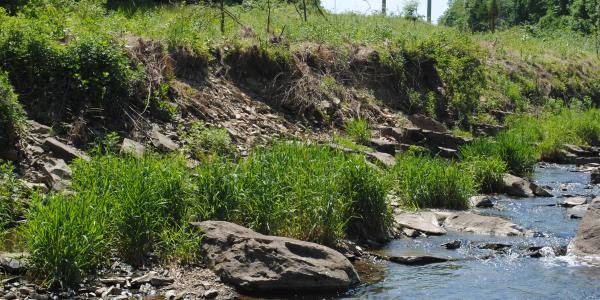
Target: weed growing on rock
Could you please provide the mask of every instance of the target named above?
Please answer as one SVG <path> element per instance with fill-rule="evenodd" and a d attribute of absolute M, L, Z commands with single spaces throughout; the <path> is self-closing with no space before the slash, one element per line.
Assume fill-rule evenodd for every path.
<path fill-rule="evenodd" d="M 367 120 L 359 118 L 360 119 L 354 119 L 346 123 L 345 127 L 347 135 L 351 138 L 357 143 L 362 144 L 367 144 L 371 138 L 371 134 L 370 127 Z"/>

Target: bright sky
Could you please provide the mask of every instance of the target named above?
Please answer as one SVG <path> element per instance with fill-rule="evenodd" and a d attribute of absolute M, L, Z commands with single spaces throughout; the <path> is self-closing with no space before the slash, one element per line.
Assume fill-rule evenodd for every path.
<path fill-rule="evenodd" d="M 381 0 L 322 0 L 321 2 L 324 7 L 333 12 L 337 13 L 351 11 L 365 14 L 369 14 L 375 11 L 381 11 Z M 448 0 L 432 0 L 432 19 L 435 23 L 446 9 L 448 5 Z M 399 14 L 406 1 L 407 0 L 387 0 L 387 9 L 390 14 Z M 426 15 L 427 4 L 427 0 L 420 0 L 419 11 L 419 15 Z"/>

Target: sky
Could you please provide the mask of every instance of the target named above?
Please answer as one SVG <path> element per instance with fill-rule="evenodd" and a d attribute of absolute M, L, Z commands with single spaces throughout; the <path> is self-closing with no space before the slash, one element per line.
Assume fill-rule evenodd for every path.
<path fill-rule="evenodd" d="M 381 10 L 381 0 L 321 0 L 322 5 L 329 10 L 337 13 L 350 11 L 367 14 Z M 432 19 L 435 23 L 446 9 L 448 5 L 448 0 L 432 0 Z M 387 0 L 387 9 L 389 13 L 399 14 L 406 0 Z M 426 15 L 427 0 L 419 0 L 420 3 L 419 8 L 419 15 Z"/>

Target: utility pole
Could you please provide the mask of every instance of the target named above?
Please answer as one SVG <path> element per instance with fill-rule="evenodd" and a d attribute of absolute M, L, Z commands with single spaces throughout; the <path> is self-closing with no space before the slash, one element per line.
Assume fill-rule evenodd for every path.
<path fill-rule="evenodd" d="M 431 5 L 432 0 L 428 0 L 427 3 L 427 22 L 431 23 L 432 21 L 431 19 L 432 15 L 431 11 L 432 7 L 431 9 L 432 3 Z"/>
<path fill-rule="evenodd" d="M 385 16 L 386 16 L 386 0 L 382 0 L 382 15 Z"/>

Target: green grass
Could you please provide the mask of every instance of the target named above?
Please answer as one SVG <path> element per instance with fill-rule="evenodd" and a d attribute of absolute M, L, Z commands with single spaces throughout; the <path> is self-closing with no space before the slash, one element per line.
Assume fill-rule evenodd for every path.
<path fill-rule="evenodd" d="M 481 193 L 490 193 L 501 192 L 503 174 L 507 172 L 507 167 L 505 162 L 498 157 L 475 156 L 473 157 L 464 157 L 460 164 L 463 169 L 468 171 L 472 175 L 476 185 L 477 191 Z"/>
<path fill-rule="evenodd" d="M 186 144 L 185 151 L 189 153 L 194 157 L 198 159 L 204 159 L 213 156 L 225 156 L 233 154 L 235 150 L 235 145 L 233 145 L 231 138 L 226 129 L 220 128 L 209 128 L 201 122 L 196 122 L 191 125 L 189 129 L 184 130 L 182 136 Z"/>
<path fill-rule="evenodd" d="M 476 187 L 476 183 L 473 177 L 469 172 L 465 172 L 462 166 L 454 162 L 438 158 L 432 158 L 425 155 L 421 156 L 408 153 L 398 157 L 398 162 L 391 172 L 395 180 L 393 189 L 401 199 L 403 205 L 415 208 L 438 208 L 463 209 L 467 207 L 469 197 L 475 193 Z"/>
<path fill-rule="evenodd" d="M 369 124 L 367 120 L 358 118 L 360 119 L 355 119 L 348 121 L 345 125 L 346 134 L 354 141 L 359 144 L 366 145 L 370 142 L 371 136 L 371 132 Z"/>
<path fill-rule="evenodd" d="M 25 114 L 23 109 L 18 101 L 17 96 L 14 92 L 13 88 L 8 80 L 8 75 L 0 70 L 0 144 L 6 145 L 10 147 L 15 143 L 19 135 L 23 131 L 25 124 Z"/>
<path fill-rule="evenodd" d="M 26 195 L 26 189 L 16 177 L 14 172 L 14 168 L 11 163 L 0 160 L 0 240 L 2 237 L 4 232 L 10 227 L 14 227 L 14 222 L 24 214 L 24 206 L 23 199 Z"/>
<path fill-rule="evenodd" d="M 365 228 L 365 233 L 380 236 L 389 224 L 389 211 L 385 202 L 386 186 L 377 170 L 367 165 L 361 156 L 348 156 L 321 146 L 308 146 L 297 143 L 279 143 L 267 149 L 258 149 L 247 159 L 236 164 L 223 160 L 210 165 L 199 167 L 199 175 L 195 184 L 196 205 L 193 209 L 198 219 L 216 219 L 233 221 L 250 227 L 265 234 L 282 235 L 325 244 L 332 245 L 345 236 L 349 225 Z"/>

